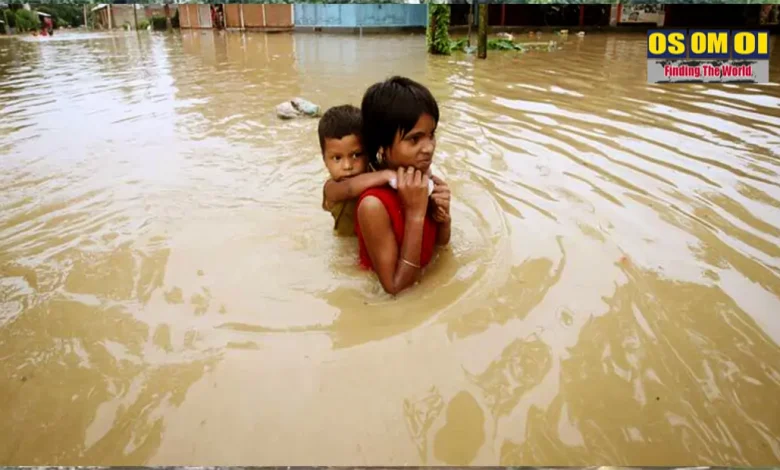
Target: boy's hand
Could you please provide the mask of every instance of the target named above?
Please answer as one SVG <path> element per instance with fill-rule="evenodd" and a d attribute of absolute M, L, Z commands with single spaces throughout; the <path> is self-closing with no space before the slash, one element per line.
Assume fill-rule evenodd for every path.
<path fill-rule="evenodd" d="M 440 178 L 434 175 L 432 179 L 434 183 L 434 188 L 430 197 L 434 206 L 433 219 L 438 223 L 447 223 L 451 221 L 450 212 L 450 207 L 451 193 L 448 185 Z"/>

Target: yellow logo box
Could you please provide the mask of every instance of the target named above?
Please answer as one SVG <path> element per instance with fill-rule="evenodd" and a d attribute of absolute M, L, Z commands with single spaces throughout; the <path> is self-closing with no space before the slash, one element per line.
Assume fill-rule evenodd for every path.
<path fill-rule="evenodd" d="M 769 32 L 758 30 L 709 30 L 687 29 L 653 29 L 648 31 L 647 40 L 647 59 L 695 59 L 768 60 L 770 55 L 769 46 Z"/>

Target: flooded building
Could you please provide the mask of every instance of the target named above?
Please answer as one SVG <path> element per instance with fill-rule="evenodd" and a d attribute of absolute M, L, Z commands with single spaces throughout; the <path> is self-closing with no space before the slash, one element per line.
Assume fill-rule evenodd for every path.
<path fill-rule="evenodd" d="M 742 4 L 616 4 L 612 5 L 602 4 L 490 4 L 488 10 L 488 24 L 492 27 L 622 27 L 743 27 L 766 26 L 777 29 L 777 5 Z M 468 17 L 471 6 L 467 4 L 451 4 L 451 26 L 464 28 L 468 23 Z M 473 26 L 478 25 L 479 17 L 478 9 L 473 9 Z"/>
<path fill-rule="evenodd" d="M 419 4 L 295 4 L 295 29 L 306 31 L 347 31 L 362 32 L 366 30 L 394 31 L 406 29 L 423 30 L 427 24 L 427 5 Z"/>
<path fill-rule="evenodd" d="M 188 4 L 180 6 L 179 22 L 182 29 L 201 29 L 222 28 L 242 30 L 247 29 L 271 31 L 277 31 L 292 30 L 294 23 L 294 14 L 293 5 L 287 4 Z"/>
<path fill-rule="evenodd" d="M 179 6 L 175 4 L 164 5 L 158 4 L 143 5 L 137 4 L 99 4 L 91 9 L 95 17 L 95 26 L 101 29 L 109 29 L 120 28 L 135 25 L 136 21 L 149 20 L 155 16 L 166 17 L 165 7 L 168 6 L 170 17 L 174 16 Z"/>

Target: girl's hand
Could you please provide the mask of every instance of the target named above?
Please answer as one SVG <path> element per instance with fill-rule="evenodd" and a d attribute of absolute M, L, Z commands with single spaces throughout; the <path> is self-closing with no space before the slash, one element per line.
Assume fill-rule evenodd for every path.
<path fill-rule="evenodd" d="M 434 205 L 433 219 L 439 223 L 447 223 L 451 221 L 450 210 L 451 192 L 448 185 L 440 178 L 436 176 L 432 176 L 434 184 L 434 190 L 430 197 Z"/>
<path fill-rule="evenodd" d="M 398 168 L 396 176 L 399 196 L 406 212 L 407 216 L 413 216 L 423 218 L 427 210 L 428 202 L 428 176 L 412 167 L 406 168 Z"/>

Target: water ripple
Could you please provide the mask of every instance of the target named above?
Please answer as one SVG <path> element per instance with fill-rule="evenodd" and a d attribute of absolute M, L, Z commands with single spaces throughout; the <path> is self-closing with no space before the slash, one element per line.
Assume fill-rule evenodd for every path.
<path fill-rule="evenodd" d="M 585 465 L 601 460 L 630 465 L 671 465 L 692 460 L 720 465 L 760 465 L 780 459 L 777 388 L 780 383 L 780 149 L 780 57 L 771 58 L 771 85 L 647 85 L 643 35 L 596 34 L 564 41 L 559 52 L 490 53 L 486 62 L 460 52 L 448 57 L 427 55 L 422 35 L 355 36 L 184 31 L 174 33 L 59 33 L 52 38 L 0 39 L 0 377 L 8 390 L 0 407 L 0 435 L 26 437 L 0 443 L 0 461 L 10 464 L 120 461 L 129 465 L 212 460 L 226 451 L 245 460 L 289 462 L 301 449 L 324 464 L 340 464 L 359 454 L 370 463 Z M 405 74 L 429 85 L 442 108 L 435 169 L 453 188 L 453 242 L 438 255 L 420 283 L 395 300 L 383 293 L 372 276 L 355 268 L 355 240 L 331 236 L 331 219 L 320 207 L 324 177 L 315 119 L 277 120 L 275 105 L 298 95 L 326 107 L 359 102 L 367 85 L 393 74 Z M 260 429 L 274 429 L 274 440 L 247 439 Z M 327 428 L 334 440 L 308 431 Z"/>

